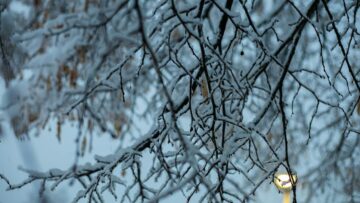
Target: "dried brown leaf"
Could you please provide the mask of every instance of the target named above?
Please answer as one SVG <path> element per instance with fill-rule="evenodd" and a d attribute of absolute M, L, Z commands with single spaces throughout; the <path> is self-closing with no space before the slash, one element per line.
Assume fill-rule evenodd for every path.
<path fill-rule="evenodd" d="M 208 96 L 208 92 L 209 94 L 207 84 L 205 79 L 202 79 L 201 86 L 201 93 L 203 97 L 207 98 Z"/>
<path fill-rule="evenodd" d="M 273 137 L 272 133 L 270 131 L 266 136 L 268 141 L 271 142 Z"/>
<path fill-rule="evenodd" d="M 34 0 L 33 2 L 35 7 L 37 7 L 41 6 L 41 2 L 42 4 L 41 0 Z"/>
<path fill-rule="evenodd" d="M 62 73 L 61 68 L 59 68 L 56 75 L 56 83 L 57 91 L 61 91 L 62 87 Z"/>
<path fill-rule="evenodd" d="M 84 5 L 84 11 L 87 12 L 89 5 L 89 0 L 85 0 Z"/>
<path fill-rule="evenodd" d="M 72 87 L 76 87 L 76 83 L 78 76 L 78 72 L 75 70 L 71 70 L 70 73 L 70 78 L 69 83 L 71 84 L 68 84 Z"/>
<path fill-rule="evenodd" d="M 86 136 L 85 136 L 82 141 L 81 146 L 81 156 L 84 156 L 87 144 L 87 140 Z"/>
<path fill-rule="evenodd" d="M 92 121 L 93 120 L 88 120 L 88 122 L 87 126 L 90 133 L 91 135 L 93 133 L 94 125 Z"/>
<path fill-rule="evenodd" d="M 85 46 L 81 46 L 77 48 L 77 52 L 79 60 L 80 63 L 84 63 L 86 59 L 86 54 L 87 50 Z"/>
<path fill-rule="evenodd" d="M 50 91 L 52 87 L 51 83 L 51 79 L 49 75 L 46 80 L 46 91 L 49 92 Z"/>
<path fill-rule="evenodd" d="M 56 136 L 59 142 L 61 142 L 61 123 L 58 119 L 57 123 L 56 132 Z"/>
<path fill-rule="evenodd" d="M 114 122 L 114 128 L 116 132 L 117 136 L 121 136 L 120 135 L 122 128 L 122 124 L 121 119 L 116 119 Z"/>

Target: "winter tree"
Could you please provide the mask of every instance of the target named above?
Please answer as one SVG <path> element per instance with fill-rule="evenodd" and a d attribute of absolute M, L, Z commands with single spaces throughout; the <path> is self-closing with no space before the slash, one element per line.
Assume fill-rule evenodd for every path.
<path fill-rule="evenodd" d="M 0 38 L 1 54 L 0 71 L 6 88 L 1 105 L 1 137 L 8 136 L 5 125 L 18 138 L 27 142 L 52 123 L 57 131 L 53 134 L 61 141 L 64 123 L 77 124 L 77 151 L 74 164 L 62 169 L 51 169 L 42 172 L 24 169 L 29 177 L 18 184 L 0 173 L 0 181 L 8 185 L 8 190 L 21 190 L 24 185 L 41 183 L 39 194 L 57 189 L 58 185 L 71 183 L 81 185 L 72 201 L 105 202 L 104 195 L 111 194 L 116 202 L 158 202 L 178 192 L 189 202 L 256 202 L 258 187 L 272 182 L 275 173 L 281 170 L 298 175 L 297 185 L 292 192 L 293 202 L 317 202 L 317 196 L 328 198 L 328 202 L 360 202 L 360 158 L 360 103 L 360 66 L 357 62 L 360 52 L 359 0 L 308 0 L 304 1 L 286 0 L 147 0 L 56 0 L 2 0 L 0 4 L 1 16 Z M 84 153 L 93 148 L 92 136 L 111 136 L 120 147 L 109 156 L 95 156 L 93 162 L 85 165 L 77 163 Z M 148 133 L 142 133 L 140 119 L 152 128 Z"/>

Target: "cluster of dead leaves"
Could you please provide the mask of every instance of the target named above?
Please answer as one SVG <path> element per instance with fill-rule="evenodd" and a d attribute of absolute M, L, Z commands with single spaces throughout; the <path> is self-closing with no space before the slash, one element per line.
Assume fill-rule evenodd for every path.
<path fill-rule="evenodd" d="M 57 91 L 61 91 L 61 90 L 63 87 L 63 81 L 62 79 L 63 77 L 68 78 L 69 84 L 70 87 L 75 88 L 77 85 L 77 80 L 79 75 L 77 70 L 75 69 L 73 69 L 66 65 L 62 65 L 58 70 L 56 76 L 56 85 Z M 48 79 L 47 84 L 47 89 L 51 89 L 51 81 L 52 80 Z"/>

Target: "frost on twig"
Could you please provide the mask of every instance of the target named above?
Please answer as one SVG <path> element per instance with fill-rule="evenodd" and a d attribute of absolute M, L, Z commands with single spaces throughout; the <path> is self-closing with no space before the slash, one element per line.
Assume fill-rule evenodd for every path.
<path fill-rule="evenodd" d="M 74 203 L 84 198 L 91 202 L 106 202 L 106 193 L 121 202 L 157 202 L 175 194 L 181 194 L 187 201 L 232 202 L 246 202 L 256 198 L 256 191 L 271 180 L 275 172 L 281 168 L 289 172 L 299 171 L 299 183 L 307 187 L 293 190 L 294 203 L 298 199 L 308 202 L 316 197 L 317 188 L 322 187 L 337 200 L 344 198 L 355 202 L 359 191 L 357 185 L 359 164 L 356 158 L 359 150 L 358 122 L 359 110 L 359 67 L 356 60 L 359 53 L 358 2 L 313 0 L 301 2 L 276 0 L 272 1 L 214 0 L 185 1 L 165 0 L 148 1 L 138 0 L 121 0 L 109 1 L 86 0 L 82 1 L 20 1 L 29 13 L 19 28 L 13 31 L 8 45 L 16 44 L 17 50 L 8 49 L 2 55 L 2 63 L 13 65 L 19 49 L 27 59 L 18 61 L 20 70 L 14 69 L 14 76 L 8 86 L 1 108 L 17 135 L 37 133 L 56 121 L 56 137 L 61 142 L 65 124 L 69 123 L 77 126 L 75 162 L 67 170 L 53 169 L 43 173 L 24 169 L 29 178 L 18 184 L 11 184 L 3 174 L 1 178 L 12 191 L 39 180 L 42 190 L 55 190 L 65 182 L 76 183 L 81 187 L 74 198 Z M 94 148 L 93 137 L 106 134 L 120 144 L 117 150 L 107 156 L 95 156 L 92 164 L 79 164 L 82 156 Z M 336 192 L 329 186 L 331 181 L 339 182 Z M 4 11 L 20 16 L 8 6 Z M 144 122 L 152 128 L 146 135 Z M 296 195 L 298 190 L 303 190 L 302 195 Z"/>

